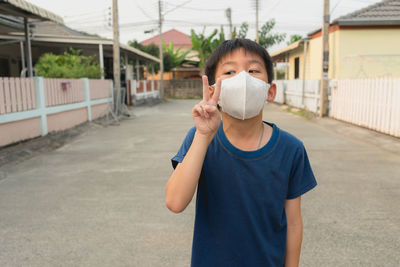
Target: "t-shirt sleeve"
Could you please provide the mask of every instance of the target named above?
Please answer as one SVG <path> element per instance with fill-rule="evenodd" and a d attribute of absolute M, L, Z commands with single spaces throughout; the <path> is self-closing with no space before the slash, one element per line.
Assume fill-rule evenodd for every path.
<path fill-rule="evenodd" d="M 178 152 L 177 153 L 171 160 L 172 165 L 174 169 L 175 169 L 178 164 L 182 162 L 184 158 L 192 143 L 196 129 L 197 128 L 193 127 L 188 132 Z"/>
<path fill-rule="evenodd" d="M 293 199 L 298 197 L 309 191 L 314 188 L 317 184 L 316 180 L 313 173 L 306 151 L 302 143 L 302 145 L 297 151 L 296 155 L 294 159 L 293 166 L 289 180 L 287 199 Z"/>

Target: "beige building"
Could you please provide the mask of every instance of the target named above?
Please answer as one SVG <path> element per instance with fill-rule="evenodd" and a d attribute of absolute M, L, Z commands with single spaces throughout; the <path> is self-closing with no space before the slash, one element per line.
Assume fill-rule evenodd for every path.
<path fill-rule="evenodd" d="M 329 33 L 329 78 L 343 79 L 352 78 L 400 77 L 400 0 L 385 0 L 339 18 L 333 21 L 330 26 Z M 286 75 L 285 79 L 300 79 L 311 80 L 320 79 L 322 74 L 322 43 L 321 28 L 309 34 L 308 37 L 296 42 L 281 50 L 271 54 L 274 62 L 289 62 L 286 69 Z"/>

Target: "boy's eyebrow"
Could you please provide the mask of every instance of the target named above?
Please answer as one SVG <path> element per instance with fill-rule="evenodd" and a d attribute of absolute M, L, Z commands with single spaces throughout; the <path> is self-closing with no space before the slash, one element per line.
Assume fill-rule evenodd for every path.
<path fill-rule="evenodd" d="M 247 63 L 254 64 L 252 63 L 263 65 L 259 60 L 255 59 L 251 60 Z"/>
<path fill-rule="evenodd" d="M 263 64 L 262 62 L 256 59 L 251 59 L 253 60 L 249 60 L 248 63 L 249 64 L 258 64 L 262 66 Z M 234 61 L 228 61 L 223 63 L 222 62 L 221 66 L 228 65 L 235 65 L 238 63 Z"/>
<path fill-rule="evenodd" d="M 222 63 L 221 66 L 228 65 L 233 65 L 238 64 L 236 62 L 232 61 L 229 61 Z"/>

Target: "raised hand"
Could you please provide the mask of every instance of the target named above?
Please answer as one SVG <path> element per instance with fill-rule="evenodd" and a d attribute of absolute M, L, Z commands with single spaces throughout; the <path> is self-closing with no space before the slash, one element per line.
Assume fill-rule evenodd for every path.
<path fill-rule="evenodd" d="M 217 80 L 213 95 L 210 98 L 209 87 L 208 79 L 206 75 L 202 76 L 203 88 L 203 100 L 193 107 L 192 113 L 193 119 L 196 126 L 197 131 L 201 134 L 212 138 L 216 133 L 219 127 L 221 118 L 217 107 L 218 100 L 220 95 L 221 81 L 220 79 Z"/>

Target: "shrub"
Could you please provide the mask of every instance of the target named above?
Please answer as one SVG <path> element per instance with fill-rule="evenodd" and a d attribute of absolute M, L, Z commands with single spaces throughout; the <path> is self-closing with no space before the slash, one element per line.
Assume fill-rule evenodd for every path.
<path fill-rule="evenodd" d="M 57 55 L 50 53 L 43 54 L 39 59 L 35 67 L 38 73 L 38 75 L 47 78 L 84 78 L 82 77 L 91 78 L 101 78 L 102 70 L 97 62 L 93 58 L 92 56 L 85 56 L 81 55 L 81 50 L 75 50 L 70 47 L 70 52 L 65 52 L 61 55 Z"/>

